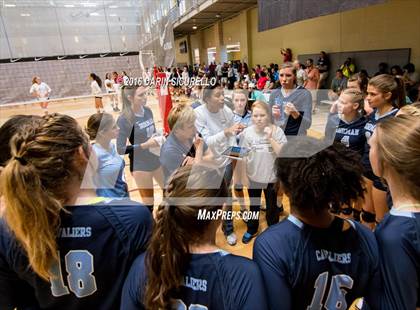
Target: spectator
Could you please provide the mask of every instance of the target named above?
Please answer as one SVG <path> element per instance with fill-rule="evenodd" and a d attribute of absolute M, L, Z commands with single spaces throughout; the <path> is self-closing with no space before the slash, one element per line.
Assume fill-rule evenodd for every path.
<path fill-rule="evenodd" d="M 268 80 L 267 76 L 266 72 L 262 71 L 261 70 L 259 81 L 258 79 L 257 85 L 257 89 L 259 90 L 263 90 L 265 88 L 267 81 L 269 81 L 269 78 Z"/>
<path fill-rule="evenodd" d="M 286 63 L 291 62 L 293 57 L 292 56 L 292 52 L 290 48 L 285 48 L 287 49 L 281 49 L 281 53 L 283 56 L 283 63 Z"/>
<path fill-rule="evenodd" d="M 389 74 L 388 65 L 388 64 L 384 62 L 380 62 L 382 63 L 379 63 L 378 68 L 379 71 L 374 74 L 374 76 L 380 75 L 383 74 Z"/>
<path fill-rule="evenodd" d="M 340 69 L 342 70 L 343 74 L 346 78 L 348 78 L 353 74 L 355 73 L 355 69 L 356 69 L 354 64 L 352 60 L 352 58 L 348 57 L 350 58 L 347 58 L 343 65 L 341 65 Z"/>
<path fill-rule="evenodd" d="M 404 73 L 400 66 L 396 65 L 395 65 L 393 66 L 392 66 L 390 70 L 391 70 L 391 75 L 401 78 L 402 78 L 402 77 Z"/>
<path fill-rule="evenodd" d="M 413 86 L 420 82 L 420 74 L 415 71 L 415 67 L 414 64 L 410 63 L 408 63 L 408 64 L 404 66 L 404 77 L 407 85 L 412 86 Z"/>
<path fill-rule="evenodd" d="M 312 113 L 316 112 L 315 107 L 316 109 L 317 93 L 316 89 L 317 91 L 318 82 L 320 77 L 319 70 L 315 68 L 313 63 L 313 59 L 308 59 L 306 62 L 306 69 L 307 79 L 304 84 L 304 87 L 309 90 L 310 90 L 312 97 Z"/>
<path fill-rule="evenodd" d="M 334 78 L 331 83 L 331 89 L 328 94 L 329 99 L 332 100 L 337 100 L 343 90 L 346 88 L 347 84 L 347 79 L 343 74 L 341 69 L 336 70 L 336 75 Z"/>
<path fill-rule="evenodd" d="M 303 86 L 306 80 L 307 80 L 307 76 L 304 65 L 297 60 L 295 60 L 294 63 L 293 62 L 296 71 L 296 75 L 297 81 L 296 81 L 298 86 Z"/>
<path fill-rule="evenodd" d="M 321 51 L 320 56 L 317 62 L 317 67 L 320 73 L 320 79 L 319 79 L 317 88 L 319 89 L 323 88 L 327 78 L 328 78 L 328 74 L 330 65 L 329 56 L 323 51 Z"/>

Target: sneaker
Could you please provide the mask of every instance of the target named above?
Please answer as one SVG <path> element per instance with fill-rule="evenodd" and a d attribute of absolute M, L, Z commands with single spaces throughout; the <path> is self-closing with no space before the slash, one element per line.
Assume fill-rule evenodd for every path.
<path fill-rule="evenodd" d="M 251 234 L 248 232 L 247 232 L 243 235 L 242 239 L 242 243 L 247 244 L 257 235 L 257 233 L 253 234 Z"/>
<path fill-rule="evenodd" d="M 235 233 L 233 232 L 227 236 L 226 237 L 227 243 L 232 246 L 236 245 L 237 241 L 237 237 Z"/>

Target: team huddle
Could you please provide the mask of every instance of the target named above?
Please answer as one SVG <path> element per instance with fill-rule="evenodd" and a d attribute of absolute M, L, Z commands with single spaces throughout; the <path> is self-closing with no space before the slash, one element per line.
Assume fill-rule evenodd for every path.
<path fill-rule="evenodd" d="M 406 105 L 404 87 L 399 78 L 384 74 L 370 79 L 366 95 L 358 86 L 344 90 L 330 111 L 324 137 L 318 139 L 307 135 L 311 124 L 312 100 L 310 92 L 296 84 L 296 70 L 286 63 L 279 72 L 282 87 L 272 92 L 267 103 L 258 100 L 247 110 L 248 95 L 234 90 L 232 110 L 224 104 L 223 90 L 217 83 L 203 90 L 202 101 L 194 106 L 180 105 L 173 108 L 168 117 L 171 133 L 160 148 L 151 109 L 147 107 L 147 89 L 143 86 L 122 88 L 123 106 L 117 121 L 108 113 L 98 113 L 90 117 L 84 130 L 71 116 L 55 114 L 42 116 L 18 115 L 8 120 L 0 129 L 0 167 L 0 309 L 347 309 L 352 305 L 360 309 L 416 309 L 420 304 L 420 104 Z M 259 211 L 264 192 L 268 228 L 260 233 L 259 219 L 250 219 L 242 239 L 245 244 L 255 238 L 252 260 L 226 252 L 216 245 L 216 232 L 221 226 L 229 245 L 237 243 L 233 220 L 200 218 L 202 211 L 232 210 L 232 191 L 242 202 L 244 187 L 248 192 L 251 211 Z M 130 200 L 128 188 L 123 176 L 125 153 L 129 158 L 130 171 L 139 189 L 143 204 Z M 154 208 L 153 178 L 164 189 L 163 202 Z M 249 150 L 239 161 L 225 151 L 233 146 Z M 283 195 L 290 203 L 290 214 L 279 223 Z M 365 104 L 374 110 L 368 116 Z"/>

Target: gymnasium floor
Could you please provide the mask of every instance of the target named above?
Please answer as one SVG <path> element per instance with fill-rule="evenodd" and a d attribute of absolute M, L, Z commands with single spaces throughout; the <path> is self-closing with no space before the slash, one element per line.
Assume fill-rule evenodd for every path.
<path fill-rule="evenodd" d="M 93 97 L 85 97 L 81 98 L 73 98 L 53 100 L 49 103 L 48 109 L 49 113 L 60 113 L 69 115 L 77 119 L 80 125 L 84 128 L 89 117 L 96 112 Z M 222 229 L 218 229 L 216 242 L 219 247 L 231 253 L 248 257 L 252 257 L 252 250 L 254 238 L 247 246 L 241 242 L 242 236 L 246 230 L 246 224 L 241 220 L 234 219 L 234 224 L 235 230 L 238 240 L 237 244 L 233 246 L 228 245 L 223 235 Z M 18 114 L 27 114 L 44 115 L 38 103 L 22 104 L 0 106 L 0 126 L 12 116 Z M 313 115 L 312 124 L 309 134 L 317 137 L 321 136 L 324 131 L 328 113 L 329 105 L 320 105 L 318 113 Z M 129 188 L 131 200 L 141 201 L 141 199 L 133 179 L 130 175 L 127 158 L 126 164 L 125 174 Z M 148 96 L 148 105 L 152 110 L 157 128 L 162 128 L 162 120 L 161 120 L 156 97 Z M 113 114 L 116 119 L 119 113 L 114 112 L 108 99 L 104 97 L 104 105 L 106 112 Z M 157 184 L 154 184 L 155 192 L 155 206 L 162 200 L 162 192 Z M 265 220 L 265 211 L 260 212 L 260 232 L 264 230 L 267 226 Z M 283 198 L 283 203 L 285 211 L 280 220 L 284 219 L 287 215 L 289 210 L 289 206 L 287 198 Z M 233 209 L 239 212 L 239 206 L 237 202 L 234 202 Z"/>

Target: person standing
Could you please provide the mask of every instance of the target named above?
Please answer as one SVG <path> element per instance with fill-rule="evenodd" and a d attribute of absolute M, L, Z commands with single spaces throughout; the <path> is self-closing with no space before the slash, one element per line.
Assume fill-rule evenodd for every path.
<path fill-rule="evenodd" d="M 30 94 L 38 100 L 40 101 L 40 105 L 42 110 L 43 109 L 45 114 L 48 114 L 48 109 L 47 111 L 48 106 L 48 102 L 50 93 L 51 93 L 51 89 L 46 83 L 41 81 L 40 77 L 36 76 L 32 79 L 32 85 L 30 89 Z"/>
<path fill-rule="evenodd" d="M 198 132 L 202 137 L 214 155 L 214 163 L 219 169 L 221 175 L 229 186 L 232 180 L 233 168 L 232 159 L 221 154 L 227 149 L 237 144 L 236 137 L 243 129 L 245 125 L 235 123 L 234 119 L 234 115 L 231 109 L 224 104 L 224 93 L 219 84 L 207 86 L 203 92 L 203 104 L 194 110 L 197 117 L 195 124 Z M 223 220 L 223 231 L 226 237 L 228 244 L 233 246 L 238 241 L 234 229 L 233 220 Z M 227 206 L 230 208 L 233 206 Z"/>
<path fill-rule="evenodd" d="M 112 107 L 114 112 L 119 112 L 117 96 L 116 91 L 114 87 L 114 82 L 112 78 L 110 73 L 106 73 L 105 77 L 105 81 L 104 83 L 107 94 L 111 94 L 109 95 L 112 101 Z"/>
<path fill-rule="evenodd" d="M 317 89 L 320 76 L 319 70 L 315 67 L 313 63 L 313 59 L 309 58 L 306 62 L 306 67 L 307 79 L 304 84 L 304 87 L 310 91 L 312 96 L 312 111 L 314 114 L 316 110 L 317 96 Z"/>
<path fill-rule="evenodd" d="M 271 123 L 270 110 L 269 105 L 260 101 L 256 101 L 252 106 L 252 125 L 246 128 L 241 135 L 241 140 L 240 145 L 251 150 L 248 156 L 244 159 L 246 166 L 246 175 L 249 181 L 248 191 L 250 199 L 250 211 L 255 213 L 260 211 L 262 191 L 264 193 L 266 208 L 266 219 L 269 226 L 276 224 L 279 220 L 279 216 L 283 211 L 283 207 L 277 207 L 277 200 L 276 177 L 274 171 L 274 162 L 280 152 L 282 145 L 287 142 L 286 136 L 281 128 Z M 259 223 L 259 219 L 251 219 L 247 221 L 247 230 L 243 236 L 242 241 L 245 244 L 249 243 L 258 233 Z"/>
<path fill-rule="evenodd" d="M 152 111 L 147 105 L 147 94 L 148 88 L 144 86 L 134 87 L 136 86 L 124 86 L 122 90 L 123 98 L 123 107 L 121 115 L 117 118 L 117 124 L 120 129 L 117 138 L 117 150 L 120 155 L 128 154 L 130 162 L 130 170 L 137 186 L 143 202 L 149 209 L 152 213 L 154 205 L 154 187 L 153 180 L 155 180 L 162 189 L 163 187 L 163 174 L 160 162 L 158 156 L 150 151 L 150 148 L 159 147 L 159 144 L 154 137 L 156 133 L 156 129 Z"/>
<path fill-rule="evenodd" d="M 389 118 L 377 124 L 375 131 L 370 140 L 371 149 L 369 155 L 373 171 L 376 175 L 386 180 L 393 202 L 392 208 L 375 230 L 375 234 L 378 244 L 381 262 L 380 267 L 383 284 L 380 309 L 389 310 L 396 310 L 415 309 L 420 307 L 420 292 L 419 288 L 420 274 L 419 262 L 420 256 L 419 238 L 420 234 L 420 184 L 419 180 L 420 170 L 420 124 L 418 115 L 399 115 L 394 118 Z"/>
<path fill-rule="evenodd" d="M 102 96 L 100 96 L 101 92 L 102 81 L 101 80 L 95 73 L 90 73 L 89 78 L 91 82 L 90 87 L 91 85 L 91 94 L 95 96 L 95 108 L 97 109 L 97 113 L 100 113 L 104 111 L 103 103 L 102 102 Z"/>
<path fill-rule="evenodd" d="M 279 80 L 281 85 L 281 89 L 276 89 L 270 94 L 269 103 L 272 109 L 273 123 L 280 127 L 281 127 L 287 136 L 306 135 L 309 128 L 312 122 L 311 95 L 308 90 L 296 84 L 296 71 L 291 63 L 284 64 L 280 70 Z"/>
<path fill-rule="evenodd" d="M 97 161 L 97 166 L 94 172 L 93 180 L 96 190 L 97 195 L 101 197 L 129 197 L 127 184 L 124 175 L 125 162 L 117 152 L 115 144 L 110 140 L 118 138 L 117 137 L 119 130 L 112 115 L 107 113 L 94 113 L 88 120 L 87 125 L 85 130 L 91 140 L 95 141 L 92 145 L 92 149 L 95 153 Z"/>
<path fill-rule="evenodd" d="M 329 70 L 330 64 L 329 57 L 326 53 L 325 51 L 321 51 L 320 56 L 317 62 L 317 66 L 316 67 L 318 68 L 320 75 L 319 81 L 318 82 L 317 89 L 319 89 L 323 88 L 328 77 Z"/>
<path fill-rule="evenodd" d="M 332 145 L 311 137 L 303 137 L 283 145 L 280 155 L 275 164 L 276 175 L 290 201 L 290 214 L 286 219 L 264 231 L 255 241 L 253 251 L 253 259 L 260 267 L 265 285 L 270 309 L 347 309 L 357 297 L 365 297 L 370 309 L 381 309 L 377 306 L 381 288 L 378 247 L 373 232 L 355 221 L 339 218 L 330 213 L 330 205 L 344 202 L 348 204 L 357 199 L 363 197 L 362 167 L 359 158 L 355 157 L 344 145 L 337 143 Z M 303 178 L 311 182 L 302 182 Z"/>

